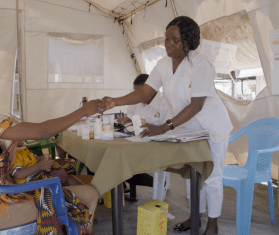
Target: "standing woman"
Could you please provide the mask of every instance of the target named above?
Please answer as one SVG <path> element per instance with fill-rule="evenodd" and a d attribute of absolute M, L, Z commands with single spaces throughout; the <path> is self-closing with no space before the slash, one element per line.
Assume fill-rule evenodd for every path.
<path fill-rule="evenodd" d="M 200 194 L 200 213 L 206 212 L 206 198 L 208 206 L 208 221 L 206 229 L 203 235 L 207 235 L 218 234 L 217 219 L 221 214 L 223 198 L 223 189 L 222 178 L 224 161 L 226 154 L 230 132 L 232 128 L 228 113 L 225 107 L 216 92 L 214 86 L 215 70 L 205 57 L 198 54 L 195 50 L 200 45 L 200 29 L 196 22 L 190 18 L 185 16 L 180 16 L 171 21 L 166 28 L 165 47 L 168 55 L 159 61 L 151 73 L 147 81 L 140 90 L 135 91 L 123 97 L 116 98 L 104 97 L 103 101 L 107 109 L 117 106 L 135 104 L 140 102 L 144 102 L 154 95 L 159 88 L 163 86 L 163 94 L 172 109 L 174 116 L 161 126 L 157 126 L 150 124 L 142 125 L 148 128 L 140 134 L 143 136 L 150 136 L 162 134 L 179 126 L 182 126 L 194 131 L 207 130 L 210 136 L 209 143 L 214 164 L 213 172 L 205 181 Z M 175 226 L 175 230 L 185 231 L 191 228 L 191 218 Z"/>

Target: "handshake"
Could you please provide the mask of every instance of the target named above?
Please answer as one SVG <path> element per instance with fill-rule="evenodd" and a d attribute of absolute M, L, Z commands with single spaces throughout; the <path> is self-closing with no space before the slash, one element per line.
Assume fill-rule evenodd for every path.
<path fill-rule="evenodd" d="M 113 99 L 114 98 L 109 97 L 105 97 L 101 100 L 92 100 L 84 104 L 81 109 L 83 110 L 84 114 L 84 116 L 88 116 L 86 117 L 93 115 L 97 113 L 99 113 L 103 114 L 103 112 L 112 108 L 117 105 L 116 104 Z"/>

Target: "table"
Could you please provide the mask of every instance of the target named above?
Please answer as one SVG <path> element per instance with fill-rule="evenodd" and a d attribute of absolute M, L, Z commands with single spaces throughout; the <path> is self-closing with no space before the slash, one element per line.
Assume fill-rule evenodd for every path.
<path fill-rule="evenodd" d="M 57 139 L 57 145 L 63 149 L 78 160 L 84 163 L 95 175 L 91 183 L 97 190 L 100 195 L 112 189 L 112 204 L 113 226 L 113 234 L 116 235 L 124 234 L 122 221 L 122 182 L 130 178 L 135 174 L 148 173 L 165 170 L 178 173 L 184 177 L 191 177 L 191 203 L 192 225 L 191 234 L 198 235 L 199 227 L 199 173 L 201 173 L 201 182 L 210 175 L 213 168 L 213 164 L 211 158 L 209 146 L 206 140 L 202 140 L 183 143 L 157 142 L 141 142 L 134 143 L 122 138 L 115 139 L 110 141 L 98 140 L 83 140 L 74 133 L 65 131 Z"/>

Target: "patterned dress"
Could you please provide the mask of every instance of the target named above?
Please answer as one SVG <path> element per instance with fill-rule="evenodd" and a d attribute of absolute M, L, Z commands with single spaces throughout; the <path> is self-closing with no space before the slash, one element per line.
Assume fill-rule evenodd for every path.
<path fill-rule="evenodd" d="M 38 235 L 63 234 L 58 218 L 53 207 L 51 194 L 48 189 L 40 189 L 29 193 L 5 194 L 0 194 L 0 219 L 10 219 L 7 207 L 10 205 L 33 200 L 38 211 L 37 218 L 37 229 L 36 234 Z M 80 232 L 80 234 L 88 234 L 87 228 L 90 219 L 89 215 L 88 208 L 80 202 L 80 201 L 70 190 L 63 188 L 64 195 L 68 214 L 77 224 Z M 0 185 L 11 185 L 15 183 L 11 175 L 12 169 L 14 164 L 16 149 L 17 151 L 17 142 L 14 142 L 0 139 L 0 146 L 1 150 L 0 157 Z M 4 131 L 12 126 L 13 122 L 10 118 L 0 115 L 0 138 Z M 27 177 L 26 182 L 45 179 L 49 176 L 43 171 L 39 171 Z M 63 166 L 65 171 L 73 171 L 73 164 L 59 164 L 59 160 L 54 166 L 56 168 Z"/>
<path fill-rule="evenodd" d="M 10 176 L 9 172 L 10 172 L 13 165 L 14 158 L 17 147 L 17 142 L 13 142 L 5 140 L 0 140 L 0 145 L 1 149 L 0 158 L 0 185 L 11 185 L 15 183 L 13 179 Z M 10 216 L 9 215 L 7 208 L 10 204 L 14 204 L 19 203 L 26 201 L 33 201 L 33 196 L 25 193 L 19 193 L 17 194 L 10 194 L 8 195 L 4 194 L 0 194 L 0 219 L 6 219 Z M 2 134 L 7 128 L 8 128 L 12 126 L 13 121 L 11 119 L 4 116 L 0 115 L 0 138 Z"/>

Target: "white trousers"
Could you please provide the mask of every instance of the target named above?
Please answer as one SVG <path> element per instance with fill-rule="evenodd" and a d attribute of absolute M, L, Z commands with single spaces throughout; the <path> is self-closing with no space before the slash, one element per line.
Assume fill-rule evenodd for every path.
<path fill-rule="evenodd" d="M 219 143 L 215 143 L 210 140 L 208 140 L 214 165 L 213 170 L 210 176 L 206 179 L 202 188 L 200 191 L 200 213 L 206 213 L 206 201 L 208 208 L 208 217 L 213 218 L 218 218 L 221 214 L 223 199 L 223 187 L 222 178 L 223 174 L 224 162 L 226 155 L 228 145 L 229 135 L 225 140 Z"/>

